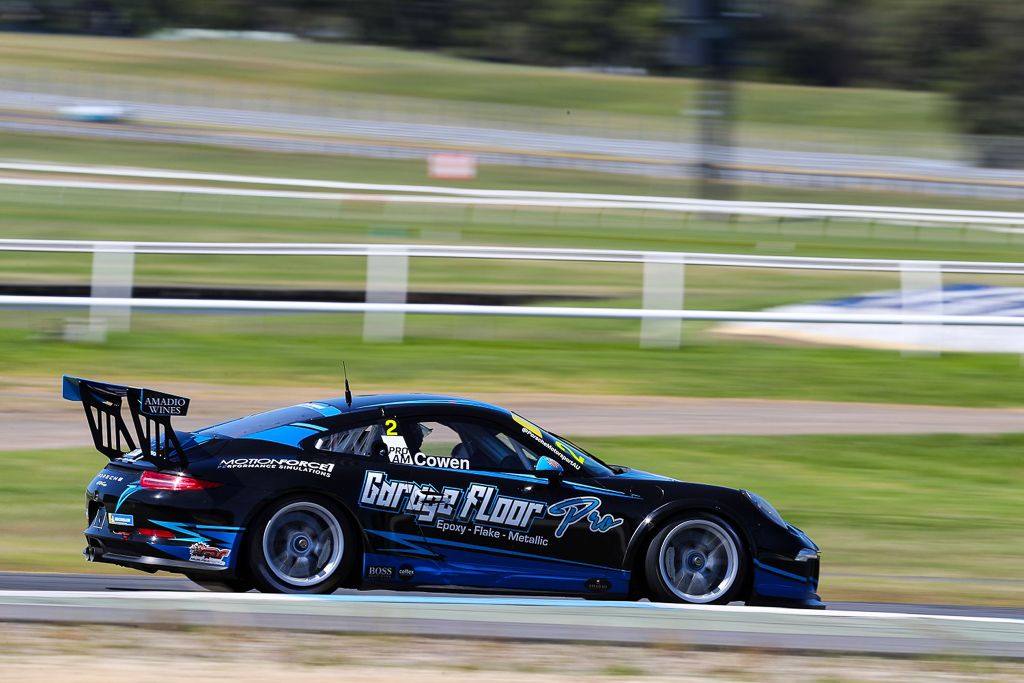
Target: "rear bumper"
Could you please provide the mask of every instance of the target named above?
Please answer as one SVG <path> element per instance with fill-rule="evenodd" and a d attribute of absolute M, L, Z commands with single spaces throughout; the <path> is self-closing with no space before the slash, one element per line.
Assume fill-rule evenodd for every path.
<path fill-rule="evenodd" d="M 161 570 L 180 573 L 216 575 L 222 577 L 234 576 L 237 554 L 241 551 L 243 527 L 204 524 L 193 520 L 181 521 L 187 515 L 184 510 L 136 504 L 122 506 L 121 511 L 110 514 L 102 503 L 94 500 L 89 506 L 92 517 L 89 527 L 83 531 L 88 545 L 82 553 L 88 561 L 114 564 L 150 572 Z"/>
<path fill-rule="evenodd" d="M 192 574 L 205 573 L 216 574 L 221 576 L 234 574 L 230 567 L 207 567 L 197 568 L 192 562 L 148 555 L 139 555 L 131 549 L 116 551 L 108 549 L 100 542 L 90 539 L 90 544 L 82 552 L 87 561 L 112 564 L 140 570 L 152 573 L 160 570 Z"/>

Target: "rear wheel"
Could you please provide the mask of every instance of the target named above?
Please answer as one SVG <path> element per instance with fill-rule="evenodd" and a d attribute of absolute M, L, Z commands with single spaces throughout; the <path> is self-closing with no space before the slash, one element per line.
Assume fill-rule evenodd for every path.
<path fill-rule="evenodd" d="M 667 524 L 654 538 L 647 552 L 645 564 L 645 574 L 652 593 L 652 598 L 660 601 L 696 604 L 722 604 L 735 600 L 742 587 L 747 560 L 743 546 L 735 532 L 729 524 L 716 516 L 701 514 L 677 519 Z"/>
<path fill-rule="evenodd" d="M 356 550 L 356 540 L 351 526 L 344 515 L 332 504 L 325 500 L 304 498 L 288 498 L 270 507 L 258 517 L 249 541 L 249 551 L 253 581 L 261 591 L 287 593 L 330 593 L 347 577 L 353 567 Z"/>

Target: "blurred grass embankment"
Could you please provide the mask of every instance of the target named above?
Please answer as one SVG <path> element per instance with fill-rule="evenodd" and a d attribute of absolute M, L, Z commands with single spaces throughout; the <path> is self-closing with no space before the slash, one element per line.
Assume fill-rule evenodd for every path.
<path fill-rule="evenodd" d="M 163 89 L 169 96 L 197 93 L 237 93 L 238 97 L 290 100 L 296 108 L 306 102 L 353 107 L 372 95 L 371 104 L 395 115 L 474 116 L 473 105 L 509 105 L 502 109 L 478 108 L 477 117 L 495 117 L 511 124 L 565 125 L 571 115 L 604 115 L 587 119 L 610 132 L 644 123 L 650 128 L 690 130 L 689 111 L 696 107 L 697 83 L 688 79 L 619 75 L 468 60 L 435 53 L 407 51 L 377 46 L 313 43 L 278 43 L 222 40 L 170 41 L 2 33 L 0 40 L 0 62 L 30 82 L 36 69 L 64 72 L 68 79 L 103 86 L 102 76 L 120 77 L 137 88 Z M 881 89 L 831 88 L 742 82 L 738 87 L 736 116 L 742 133 L 771 140 L 785 129 L 794 139 L 852 144 L 902 140 L 903 146 L 913 146 L 919 137 L 931 147 L 954 130 L 949 103 L 944 96 L 933 93 Z"/>
<path fill-rule="evenodd" d="M 773 501 L 788 520 L 806 530 L 823 548 L 822 596 L 827 600 L 861 600 L 1024 605 L 1024 535 L 1018 522 L 1024 510 L 1019 493 L 1024 484 L 1024 469 L 1019 454 L 1024 445 L 1024 436 L 942 436 L 690 437 L 587 438 L 580 444 L 608 460 L 684 479 L 753 489 Z M 7 514 L 0 536 L 0 570 L 63 571 L 118 571 L 111 567 L 90 565 L 82 560 L 83 488 L 103 462 L 102 457 L 85 449 L 62 451 L 9 452 L 0 457 L 0 490 Z"/>
<path fill-rule="evenodd" d="M 132 333 L 112 333 L 106 344 L 64 342 L 46 337 L 40 330 L 59 333 L 61 317 L 53 312 L 3 313 L 0 326 L 0 377 L 15 384 L 21 378 L 53 377 L 68 374 L 148 386 L 167 380 L 246 385 L 322 386 L 336 383 L 342 359 L 360 388 L 463 394 L 480 393 L 563 393 L 572 394 L 796 399 L 1000 407 L 1024 405 L 1024 373 L 1018 356 L 1007 354 L 951 354 L 903 357 L 897 352 L 757 344 L 709 338 L 695 325 L 687 326 L 682 350 L 655 350 L 638 348 L 639 321 L 512 319 L 441 316 L 408 317 L 406 342 L 400 345 L 362 342 L 362 316 L 136 314 Z"/>

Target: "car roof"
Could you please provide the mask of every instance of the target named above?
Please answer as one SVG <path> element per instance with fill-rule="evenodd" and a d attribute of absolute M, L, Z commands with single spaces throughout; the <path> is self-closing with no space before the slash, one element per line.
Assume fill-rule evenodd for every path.
<path fill-rule="evenodd" d="M 406 393 L 402 394 L 387 394 L 354 396 L 350 407 L 343 396 L 315 402 L 330 405 L 343 413 L 360 411 L 380 407 L 386 407 L 402 405 L 436 405 L 449 404 L 473 407 L 507 414 L 509 411 L 498 406 L 479 401 L 458 397 L 443 395 L 419 393 Z"/>
<path fill-rule="evenodd" d="M 439 395 L 410 393 L 406 394 L 390 394 L 353 397 L 352 406 L 348 405 L 344 397 L 340 397 L 304 403 L 246 416 L 200 429 L 196 433 L 207 433 L 229 438 L 262 438 L 291 444 L 293 434 L 283 441 L 276 430 L 298 426 L 315 429 L 309 423 L 323 419 L 365 413 L 374 409 L 391 408 L 405 408 L 450 406 L 465 409 L 484 411 L 505 417 L 511 417 L 510 411 L 490 404 L 457 397 Z"/>

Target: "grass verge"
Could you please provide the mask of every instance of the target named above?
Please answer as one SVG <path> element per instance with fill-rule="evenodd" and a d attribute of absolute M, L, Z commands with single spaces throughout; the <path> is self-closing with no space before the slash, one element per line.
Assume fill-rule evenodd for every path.
<path fill-rule="evenodd" d="M 407 322 L 407 341 L 399 345 L 361 342 L 362 316 L 136 316 L 135 332 L 113 334 L 107 344 L 68 343 L 48 339 L 39 332 L 45 323 L 57 328 L 59 319 L 27 314 L 34 324 L 0 329 L 0 375 L 7 377 L 76 374 L 132 384 L 187 377 L 192 380 L 231 384 L 325 385 L 336 380 L 342 358 L 365 386 L 452 393 L 537 392 L 828 400 L 994 407 L 1024 405 L 1024 370 L 1017 355 L 955 354 L 905 357 L 896 352 L 832 348 L 789 347 L 726 341 L 704 342 L 695 330 L 681 350 L 638 349 L 639 322 L 464 319 L 445 317 L 411 317 Z"/>

